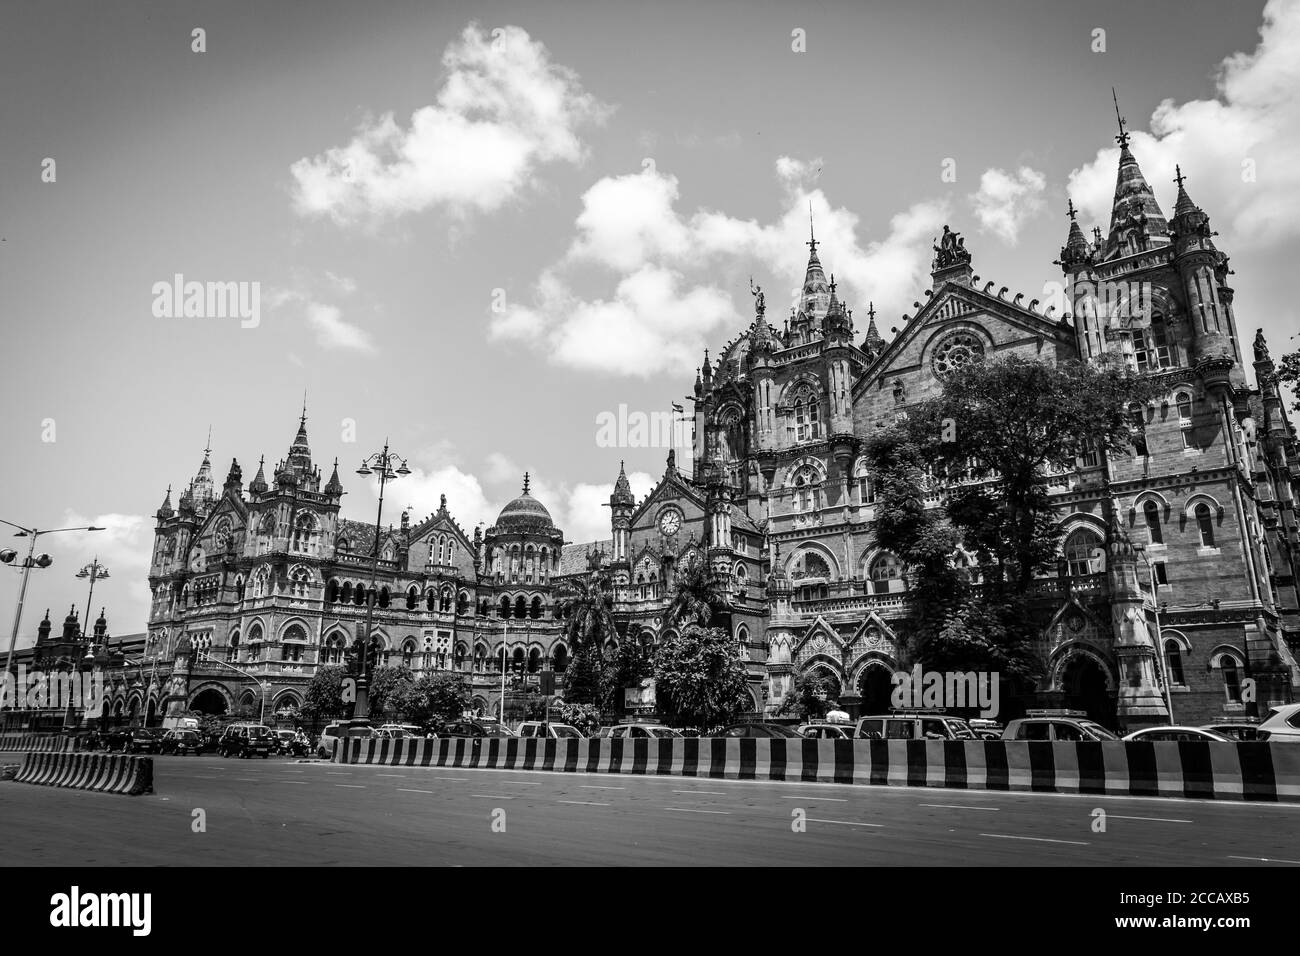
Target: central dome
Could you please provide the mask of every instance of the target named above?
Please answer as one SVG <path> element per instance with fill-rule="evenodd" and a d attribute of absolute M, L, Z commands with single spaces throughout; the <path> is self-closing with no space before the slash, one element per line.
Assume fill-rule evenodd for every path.
<path fill-rule="evenodd" d="M 496 524 L 498 529 L 517 528 L 541 528 L 549 530 L 554 528 L 553 520 L 547 508 L 530 494 L 528 480 L 526 475 L 522 494 L 508 503 L 499 514 Z"/>

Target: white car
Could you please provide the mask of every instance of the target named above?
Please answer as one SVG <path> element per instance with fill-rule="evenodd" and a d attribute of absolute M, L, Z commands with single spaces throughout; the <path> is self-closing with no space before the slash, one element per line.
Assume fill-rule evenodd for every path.
<path fill-rule="evenodd" d="M 577 728 L 564 723 L 535 721 L 523 721 L 515 731 L 520 738 L 536 737 L 565 738 L 582 738 L 583 736 Z"/>
<path fill-rule="evenodd" d="M 797 732 L 806 738 L 823 739 L 852 739 L 855 728 L 852 723 L 811 722 L 800 725 L 796 728 Z"/>
<path fill-rule="evenodd" d="M 1202 728 L 1182 726 L 1155 726 L 1134 731 L 1120 739 L 1127 741 L 1195 741 L 1232 742 L 1227 736 Z"/>
<path fill-rule="evenodd" d="M 1259 726 L 1257 739 L 1272 742 L 1283 742 L 1300 743 L 1300 702 L 1270 708 Z"/>
<path fill-rule="evenodd" d="M 332 757 L 335 743 L 340 739 L 358 734 L 354 731 L 350 733 L 348 724 L 332 723 L 325 727 L 317 741 L 316 750 L 318 756 L 325 759 Z M 375 731 L 367 726 L 359 735 L 363 737 L 370 737 L 375 736 Z"/>

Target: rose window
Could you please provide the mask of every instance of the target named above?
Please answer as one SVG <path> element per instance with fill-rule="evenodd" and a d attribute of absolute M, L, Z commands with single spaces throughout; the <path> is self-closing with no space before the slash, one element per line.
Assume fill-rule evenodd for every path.
<path fill-rule="evenodd" d="M 941 380 L 947 380 L 960 370 L 982 359 L 984 352 L 984 345 L 974 334 L 967 332 L 956 332 L 942 341 L 935 350 L 932 362 L 934 372 Z"/>

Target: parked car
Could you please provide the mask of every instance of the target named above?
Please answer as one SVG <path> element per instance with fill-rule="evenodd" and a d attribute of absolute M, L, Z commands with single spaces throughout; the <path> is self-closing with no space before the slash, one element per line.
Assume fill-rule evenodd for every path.
<path fill-rule="evenodd" d="M 1258 726 L 1257 739 L 1272 742 L 1300 743 L 1300 702 L 1271 708 Z"/>
<path fill-rule="evenodd" d="M 1075 741 L 1099 741 L 1119 739 L 1115 734 L 1090 719 L 1082 711 L 1062 711 L 1058 713 L 1038 712 L 1031 711 L 1028 717 L 1014 719 L 1009 722 L 1002 735 L 1002 740 Z"/>
<path fill-rule="evenodd" d="M 604 736 L 615 739 L 675 738 L 683 736 L 680 732 L 670 727 L 660 724 L 638 722 L 613 725 Z"/>
<path fill-rule="evenodd" d="M 557 738 L 582 738 L 583 734 L 574 726 L 562 723 L 539 721 L 524 721 L 517 729 L 517 735 L 522 738 L 536 737 Z"/>
<path fill-rule="evenodd" d="M 163 731 L 155 729 L 138 728 L 130 731 L 123 744 L 123 753 L 132 754 L 155 754 L 160 752 Z"/>
<path fill-rule="evenodd" d="M 227 727 L 222 735 L 218 750 L 222 757 L 232 757 L 249 758 L 257 756 L 268 758 L 272 749 L 274 737 L 269 727 L 257 724 L 235 724 Z"/>
<path fill-rule="evenodd" d="M 978 739 L 989 740 L 1000 740 L 1004 731 L 1003 725 L 994 720 L 982 718 L 973 718 L 966 721 Z"/>
<path fill-rule="evenodd" d="M 349 725 L 342 723 L 331 723 L 326 726 L 317 740 L 316 745 L 316 755 L 325 759 L 332 757 L 335 744 L 339 739 L 355 735 L 365 738 L 373 737 L 377 734 L 373 728 L 359 728 L 359 734 L 350 730 Z"/>
<path fill-rule="evenodd" d="M 1230 738 L 1206 729 L 1182 726 L 1157 726 L 1138 730 L 1124 736 L 1121 740 L 1128 741 L 1145 741 L 1158 742 L 1181 741 L 1200 741 L 1231 742 Z"/>
<path fill-rule="evenodd" d="M 1201 729 L 1208 730 L 1226 737 L 1234 741 L 1253 741 L 1258 739 L 1259 722 L 1251 719 L 1233 720 L 1229 719 L 1203 725 L 1201 725 Z"/>
<path fill-rule="evenodd" d="M 944 714 L 940 711 L 931 710 L 920 712 L 898 711 L 890 714 L 865 716 L 857 721 L 854 734 L 855 738 L 896 740 L 974 740 L 979 739 L 965 719 Z"/>
<path fill-rule="evenodd" d="M 712 736 L 726 738 L 772 738 L 803 739 L 804 735 L 794 728 L 780 724 L 764 722 L 749 722 L 732 725 L 721 730 Z"/>
<path fill-rule="evenodd" d="M 496 721 L 468 720 L 449 722 L 443 730 L 442 736 L 456 738 L 514 737 L 514 735 L 508 728 Z"/>
<path fill-rule="evenodd" d="M 161 740 L 159 753 L 179 755 L 186 754 L 201 755 L 204 748 L 204 740 L 197 730 L 180 729 L 167 731 Z"/>
<path fill-rule="evenodd" d="M 854 734 L 854 725 L 850 724 L 823 722 L 813 722 L 800 725 L 796 728 L 799 734 L 806 738 L 821 739 L 851 739 Z"/>
<path fill-rule="evenodd" d="M 387 724 L 380 727 L 376 732 L 376 736 L 386 739 L 417 738 L 425 738 L 425 734 L 418 726 L 406 724 Z"/>

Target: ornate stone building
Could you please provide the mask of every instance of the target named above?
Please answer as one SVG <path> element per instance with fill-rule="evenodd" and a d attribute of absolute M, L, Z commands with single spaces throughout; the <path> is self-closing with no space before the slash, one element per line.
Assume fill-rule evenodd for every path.
<path fill-rule="evenodd" d="M 1048 476 L 1062 541 L 1058 572 L 1037 585 L 1048 623 L 1039 640 L 1050 671 L 1042 689 L 1108 723 L 1132 726 L 1170 720 L 1199 721 L 1243 710 L 1243 681 L 1255 680 L 1259 704 L 1292 699 L 1300 685 L 1294 655 L 1300 636 L 1295 574 L 1299 556 L 1295 506 L 1300 460 L 1262 337 L 1252 351 L 1258 388 L 1246 383 L 1246 348 L 1238 338 L 1227 257 L 1215 248 L 1206 214 L 1190 200 L 1180 172 L 1174 218 L 1166 220 L 1120 128 L 1121 153 L 1109 233 L 1087 241 L 1074 217 L 1060 258 L 1071 311 L 1059 316 L 976 275 L 961 237 L 947 230 L 936 250 L 931 286 L 888 344 L 880 336 L 871 309 L 864 338 L 856 342 L 853 317 L 822 266 L 813 236 L 800 298 L 780 331 L 768 324 L 762 289 L 755 291 L 755 322 L 705 366 L 696 386 L 696 425 L 702 454 L 699 469 L 716 500 L 734 502 L 731 523 L 760 530 L 768 546 L 767 627 L 758 655 L 766 657 L 765 710 L 778 708 L 797 672 L 818 669 L 840 684 L 840 704 L 855 713 L 887 710 L 892 672 L 908 664 L 895 630 L 907 602 L 908 570 L 874 543 L 871 527 L 876 508 L 873 477 L 860 453 L 863 438 L 939 391 L 945 378 L 968 361 L 1013 355 L 1054 362 L 1118 353 L 1137 371 L 1157 377 L 1164 394 L 1145 408 L 1131 408 L 1135 440 L 1128 456 L 1088 455 Z M 927 488 L 927 504 L 938 506 L 946 490 L 936 483 Z M 969 567 L 972 557 L 958 549 L 952 561 Z M 993 480 L 972 472 L 965 483 Z"/>

